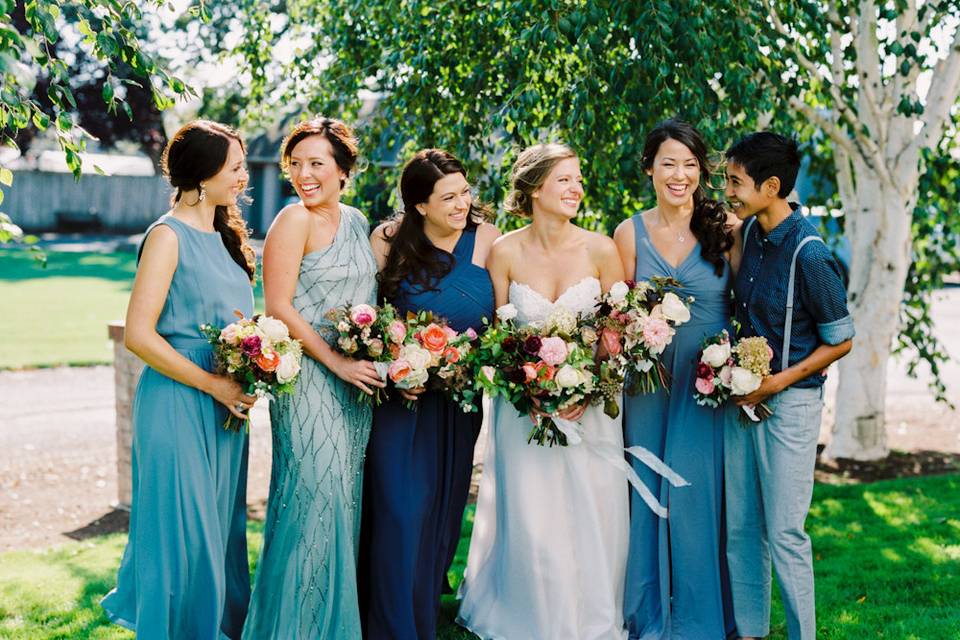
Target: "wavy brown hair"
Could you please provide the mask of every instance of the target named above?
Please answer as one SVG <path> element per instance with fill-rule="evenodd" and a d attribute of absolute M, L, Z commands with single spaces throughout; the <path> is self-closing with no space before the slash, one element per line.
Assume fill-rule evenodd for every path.
<path fill-rule="evenodd" d="M 538 190 L 544 183 L 548 175 L 560 161 L 570 158 L 577 158 L 577 154 L 568 145 L 557 143 L 547 143 L 534 145 L 523 150 L 518 157 L 513 166 L 510 179 L 511 189 L 505 200 L 504 205 L 505 210 L 512 214 L 527 217 L 531 216 L 533 212 L 533 201 L 532 194 Z"/>
<path fill-rule="evenodd" d="M 228 126 L 208 120 L 195 120 L 181 127 L 171 139 L 164 150 L 161 160 L 162 171 L 176 191 L 171 198 L 171 206 L 175 206 L 187 191 L 200 190 L 202 182 L 211 178 L 221 171 L 225 165 L 231 140 L 235 140 L 245 149 L 243 141 L 237 131 Z M 238 206 L 234 204 L 229 206 L 219 205 L 215 207 L 214 227 L 234 261 L 246 272 L 252 282 L 255 276 L 256 264 L 255 252 L 249 244 L 249 231 Z"/>
<path fill-rule="evenodd" d="M 721 277 L 724 267 L 724 253 L 732 247 L 734 242 L 732 231 L 727 223 L 727 212 L 722 203 L 708 197 L 704 188 L 704 184 L 714 168 L 708 157 L 708 148 L 702 136 L 697 129 L 687 122 L 677 119 L 668 119 L 658 124 L 646 137 L 641 158 L 641 166 L 644 171 L 651 170 L 656 155 L 661 145 L 668 139 L 676 140 L 688 148 L 694 155 L 698 162 L 700 170 L 700 181 L 693 195 L 694 208 L 690 224 L 690 230 L 700 243 L 702 256 L 714 266 L 716 275 Z"/>
<path fill-rule="evenodd" d="M 339 120 L 322 116 L 318 116 L 298 123 L 284 140 L 281 145 L 280 156 L 280 166 L 285 175 L 289 175 L 289 165 L 294 148 L 303 140 L 314 135 L 319 135 L 325 138 L 331 145 L 335 162 L 340 169 L 349 177 L 358 160 L 359 150 L 357 139 L 351 127 Z M 341 192 L 346 185 L 346 179 L 340 179 L 340 186 Z"/>
<path fill-rule="evenodd" d="M 384 300 L 394 299 L 400 292 L 401 283 L 405 280 L 422 291 L 433 290 L 439 280 L 449 273 L 453 266 L 453 255 L 436 248 L 424 232 L 424 217 L 416 210 L 416 205 L 425 203 L 433 192 L 435 183 L 447 175 L 459 173 L 466 179 L 467 175 L 462 163 L 451 154 L 438 148 L 418 151 L 405 165 L 400 178 L 400 191 L 404 208 L 390 219 L 390 233 L 385 233 L 386 241 L 390 246 L 384 267 L 378 276 L 380 298 Z M 492 219 L 490 208 L 473 199 L 469 212 L 466 230 L 475 229 L 480 223 Z"/>

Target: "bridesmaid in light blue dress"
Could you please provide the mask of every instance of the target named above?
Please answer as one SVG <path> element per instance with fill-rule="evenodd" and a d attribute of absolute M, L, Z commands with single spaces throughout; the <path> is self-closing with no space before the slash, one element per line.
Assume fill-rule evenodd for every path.
<path fill-rule="evenodd" d="M 442 589 L 447 583 L 447 571 L 456 550 L 472 474 L 474 447 L 483 418 L 479 412 L 467 413 L 440 391 L 426 391 L 419 396 L 413 409 L 406 407 L 398 392 L 375 410 L 366 466 L 360 584 L 365 637 L 374 639 L 431 640 L 435 637 Z M 400 181 L 404 213 L 378 227 L 371 240 L 380 265 L 380 292 L 387 302 L 393 303 L 400 312 L 427 310 L 446 320 L 454 330 L 483 332 L 482 318 L 492 319 L 494 303 L 493 285 L 484 264 L 491 245 L 500 234 L 494 226 L 483 222 L 487 211 L 473 201 L 463 165 L 453 156 L 442 150 L 430 149 L 417 153 L 405 166 Z"/>
<path fill-rule="evenodd" d="M 246 542 L 246 489 L 248 438 L 244 432 L 223 430 L 228 410 L 241 417 L 257 398 L 243 394 L 238 384 L 214 373 L 213 350 L 198 328 L 205 322 L 223 327 L 236 319 L 234 309 L 252 315 L 254 259 L 236 201 L 247 180 L 242 142 L 232 128 L 199 120 L 183 127 L 172 139 L 164 154 L 164 172 L 176 190 L 173 209 L 147 229 L 127 315 L 125 345 L 147 363 L 137 387 L 133 408 L 132 478 L 133 490 L 128 543 L 122 558 L 116 587 L 101 602 L 110 620 L 134 631 L 143 639 L 204 638 L 240 638 L 250 594 Z"/>
<path fill-rule="evenodd" d="M 669 390 L 646 395 L 624 396 L 624 446 L 644 445 L 691 484 L 675 489 L 640 463 L 633 462 L 634 469 L 662 504 L 668 505 L 669 519 L 658 518 L 632 493 L 630 543 L 624 603 L 624 616 L 630 639 L 723 640 L 732 629 L 731 605 L 723 536 L 723 412 L 694 403 L 694 370 L 703 339 L 729 327 L 731 274 L 730 257 L 736 257 L 730 217 L 701 191 L 701 176 L 708 171 L 707 148 L 698 132 L 687 123 L 669 119 L 648 134 L 641 165 L 652 178 L 658 206 L 623 222 L 614 234 L 627 276 L 640 280 L 657 276 L 674 278 L 683 284 L 677 294 L 694 297 L 690 321 L 678 327 L 672 342 L 662 354 L 662 362 L 673 379 Z"/>
<path fill-rule="evenodd" d="M 324 316 L 330 309 L 346 304 L 375 303 L 376 265 L 367 236 L 368 224 L 360 211 L 340 203 L 338 198 L 358 154 L 351 129 L 337 120 L 318 118 L 298 124 L 282 144 L 281 163 L 302 201 L 281 211 L 269 232 L 264 249 L 264 287 L 267 313 L 286 322 L 293 336 L 302 341 L 305 355 L 295 392 L 271 403 L 273 462 L 263 544 L 243 638 L 254 640 L 273 638 L 359 639 L 361 631 L 356 587 L 363 462 L 371 425 L 371 404 L 358 402 L 358 395 L 383 384 L 371 362 L 349 360 L 337 354 L 328 343 L 333 341 L 332 325 Z"/>

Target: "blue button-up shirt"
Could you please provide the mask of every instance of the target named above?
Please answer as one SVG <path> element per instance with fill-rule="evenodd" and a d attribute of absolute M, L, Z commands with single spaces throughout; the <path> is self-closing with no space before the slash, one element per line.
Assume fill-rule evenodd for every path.
<path fill-rule="evenodd" d="M 752 224 L 745 239 L 740 267 L 734 284 L 735 318 L 740 323 L 740 336 L 764 336 L 775 354 L 771 367 L 774 373 L 780 371 L 784 337 L 787 291 L 791 259 L 800 241 L 806 237 L 819 235 L 815 227 L 794 208 L 793 213 L 766 235 L 757 221 Z M 801 250 L 796 263 L 793 317 L 788 363 L 792 366 L 806 358 L 821 344 L 836 345 L 854 337 L 854 326 L 846 305 L 846 295 L 839 267 L 830 251 L 823 242 L 813 241 L 806 244 Z M 825 377 L 818 372 L 793 384 L 799 388 L 814 388 L 823 384 Z"/>

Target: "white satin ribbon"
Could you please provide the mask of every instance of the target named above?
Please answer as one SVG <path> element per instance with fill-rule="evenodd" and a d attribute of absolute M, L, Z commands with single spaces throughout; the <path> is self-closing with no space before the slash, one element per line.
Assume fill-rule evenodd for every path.
<path fill-rule="evenodd" d="M 582 425 L 577 422 L 560 418 L 552 415 L 551 417 L 558 430 L 566 437 L 568 445 L 576 445 L 582 443 Z"/>

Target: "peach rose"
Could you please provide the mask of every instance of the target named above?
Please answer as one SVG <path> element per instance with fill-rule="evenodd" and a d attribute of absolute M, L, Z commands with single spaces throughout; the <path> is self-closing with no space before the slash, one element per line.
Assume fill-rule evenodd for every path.
<path fill-rule="evenodd" d="M 448 336 L 442 327 L 432 322 L 424 328 L 419 337 L 421 344 L 428 350 L 434 352 L 442 352 L 448 344 Z"/>
<path fill-rule="evenodd" d="M 442 356 L 445 361 L 449 363 L 457 363 L 460 359 L 460 352 L 456 348 L 452 347 L 447 347 L 443 352 Z"/>
<path fill-rule="evenodd" d="M 396 360 L 389 364 L 388 375 L 394 383 L 398 383 L 411 374 L 412 370 L 411 365 L 404 360 Z"/>
<path fill-rule="evenodd" d="M 267 372 L 272 372 L 276 370 L 280 363 L 280 357 L 276 352 L 270 351 L 272 352 L 261 352 L 256 358 L 256 363 L 261 370 Z"/>

